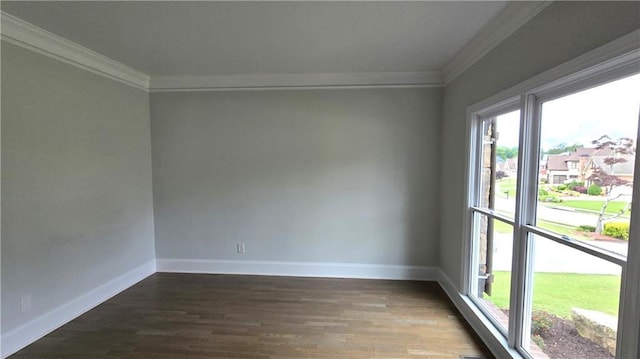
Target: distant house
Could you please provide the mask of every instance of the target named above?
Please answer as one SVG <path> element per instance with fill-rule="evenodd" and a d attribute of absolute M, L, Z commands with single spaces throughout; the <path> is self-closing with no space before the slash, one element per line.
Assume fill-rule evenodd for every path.
<path fill-rule="evenodd" d="M 599 167 L 608 172 L 611 170 L 610 174 L 614 174 L 622 179 L 632 182 L 633 178 L 634 163 L 635 155 L 618 155 L 627 159 L 627 162 L 619 163 L 613 166 L 612 170 L 604 163 L 604 159 L 610 156 L 610 151 L 605 149 L 599 150 L 595 148 L 578 148 L 575 151 L 556 155 L 547 155 L 546 166 L 540 171 L 546 175 L 547 183 L 552 184 L 562 184 L 573 181 L 584 182 L 588 185 L 588 178 L 591 174 L 593 169 Z"/>
<path fill-rule="evenodd" d="M 502 171 L 509 175 L 515 175 L 516 172 L 517 174 L 517 158 L 512 158 L 504 159 L 500 157 L 497 157 L 496 160 L 497 171 Z"/>
<path fill-rule="evenodd" d="M 617 163 L 611 169 L 604 161 L 607 156 L 592 156 L 587 166 L 587 170 L 586 177 L 587 179 L 591 174 L 591 169 L 596 168 L 600 168 L 604 169 L 607 173 L 615 176 L 630 183 L 634 182 L 633 181 L 634 165 L 635 159 L 635 155 L 631 154 L 626 155 L 618 155 L 618 157 L 626 159 L 626 162 Z"/>
<path fill-rule="evenodd" d="M 547 183 L 552 184 L 561 184 L 572 181 L 585 181 L 586 175 L 586 167 L 587 167 L 592 155 L 598 150 L 594 148 L 579 148 L 574 151 L 560 154 L 551 154 L 547 156 L 546 168 Z"/>

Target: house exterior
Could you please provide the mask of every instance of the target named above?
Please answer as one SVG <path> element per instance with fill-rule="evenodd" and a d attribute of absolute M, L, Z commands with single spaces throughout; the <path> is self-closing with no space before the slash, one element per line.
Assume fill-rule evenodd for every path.
<path fill-rule="evenodd" d="M 509 176 L 515 176 L 517 172 L 517 157 L 515 158 L 510 158 L 504 159 L 500 157 L 497 157 L 496 160 L 497 171 L 502 171 Z"/>
<path fill-rule="evenodd" d="M 575 151 L 571 152 L 553 155 L 554 154 L 547 155 L 547 160 L 545 168 L 546 172 L 547 183 L 552 184 L 562 184 L 566 182 L 577 181 L 584 182 L 587 176 L 586 171 L 591 158 L 598 150 L 594 148 L 577 148 Z"/>
<path fill-rule="evenodd" d="M 616 163 L 612 168 L 603 161 L 609 156 L 592 156 L 589 161 L 586 167 L 586 179 L 591 175 L 591 170 L 595 168 L 602 168 L 609 174 L 611 174 L 631 184 L 633 181 L 633 177 L 635 158 L 635 154 L 629 154 L 627 155 L 618 155 L 619 158 L 624 158 L 626 162 Z M 587 180 L 585 183 L 588 185 L 590 184 Z"/>
<path fill-rule="evenodd" d="M 618 177 L 631 183 L 633 180 L 633 175 L 635 155 L 617 155 L 626 159 L 626 162 L 622 162 L 614 165 L 611 170 L 604 162 L 605 158 L 610 157 L 610 151 L 605 149 L 589 148 L 577 148 L 576 151 L 554 155 L 547 155 L 546 164 L 540 174 L 546 175 L 547 183 L 556 185 L 573 181 L 584 182 L 587 187 L 590 184 L 588 178 L 592 175 L 592 170 L 598 167 L 604 169 L 607 173 L 614 174 Z"/>

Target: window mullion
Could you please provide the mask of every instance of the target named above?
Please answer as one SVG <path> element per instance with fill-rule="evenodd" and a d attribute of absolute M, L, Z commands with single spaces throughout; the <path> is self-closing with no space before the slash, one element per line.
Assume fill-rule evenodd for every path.
<path fill-rule="evenodd" d="M 463 275 L 462 281 L 463 285 L 462 292 L 466 294 L 472 293 L 475 287 L 474 282 L 474 276 L 470 274 L 475 265 L 475 258 L 473 254 L 477 250 L 474 238 L 476 229 L 476 224 L 475 213 L 469 208 L 478 205 L 480 193 L 479 167 L 477 164 L 481 155 L 480 146 L 482 137 L 480 132 L 480 117 L 475 114 L 470 116 L 469 131 L 469 147 L 467 164 L 469 163 L 467 177 L 467 196 L 464 216 L 466 217 L 465 224 L 465 233 L 471 240 L 465 245 L 464 252 Z"/>
<path fill-rule="evenodd" d="M 510 346 L 518 348 L 529 339 L 531 298 L 527 295 L 531 287 L 532 271 L 530 267 L 533 262 L 532 244 L 524 225 L 535 223 L 537 196 L 538 167 L 540 147 L 539 141 L 540 123 L 540 104 L 534 95 L 522 95 L 521 100 L 520 149 L 521 156 L 519 156 L 515 218 L 512 270 L 511 295 L 511 316 L 508 341 Z"/>
<path fill-rule="evenodd" d="M 640 344 L 638 338 L 640 338 L 640 211 L 634 210 L 631 213 L 629 239 L 627 259 L 626 265 L 622 266 L 622 285 L 619 306 L 619 311 L 618 322 L 616 356 L 618 358 L 636 358 L 640 357 Z M 633 185 L 632 208 L 640 208 L 640 181 L 634 181 Z M 640 173 L 640 156 L 635 155 L 634 174 Z M 640 140 L 640 126 L 638 126 L 638 132 L 636 138 L 636 145 Z"/>

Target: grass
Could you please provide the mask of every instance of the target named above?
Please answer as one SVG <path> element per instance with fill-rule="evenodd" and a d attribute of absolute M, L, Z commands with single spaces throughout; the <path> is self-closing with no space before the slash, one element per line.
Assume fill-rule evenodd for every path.
<path fill-rule="evenodd" d="M 495 220 L 494 221 L 494 231 L 500 233 L 512 233 L 513 231 L 513 226 L 510 225 L 501 221 Z"/>
<path fill-rule="evenodd" d="M 570 273 L 534 273 L 533 309 L 546 311 L 562 318 L 571 318 L 571 307 L 576 307 L 598 311 L 617 317 L 620 285 L 621 276 L 609 275 L 579 274 Z M 494 272 L 495 277 L 492 296 L 487 298 L 500 308 L 504 309 L 509 307 L 510 272 Z"/>
<path fill-rule="evenodd" d="M 497 181 L 499 188 L 498 192 L 496 194 L 502 197 L 506 198 L 507 194 L 504 193 L 508 191 L 508 198 L 515 198 L 516 194 L 517 179 L 515 178 L 509 178 L 508 177 Z"/>
<path fill-rule="evenodd" d="M 587 211 L 591 211 L 599 213 L 604 202 L 604 200 L 564 200 L 561 202 L 551 204 L 554 206 L 563 206 Z M 508 192 L 508 198 L 515 198 L 516 192 L 517 178 L 506 178 L 497 181 L 499 189 L 496 194 L 501 197 L 507 198 L 507 194 L 504 192 Z M 609 203 L 605 212 L 609 214 L 618 214 L 620 210 L 624 209 L 627 203 L 623 201 L 613 201 Z M 548 192 L 552 194 L 555 192 Z"/>
<path fill-rule="evenodd" d="M 599 213 L 604 202 L 603 200 L 566 200 L 559 203 L 552 204 L 555 206 L 561 206 L 584 210 L 597 212 Z M 626 202 L 617 201 L 613 201 L 609 203 L 605 212 L 611 214 L 617 214 L 624 209 L 627 204 Z"/>

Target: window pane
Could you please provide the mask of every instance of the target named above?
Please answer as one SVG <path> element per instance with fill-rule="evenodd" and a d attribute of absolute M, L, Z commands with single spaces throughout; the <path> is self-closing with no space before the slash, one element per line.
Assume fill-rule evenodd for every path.
<path fill-rule="evenodd" d="M 544 103 L 542 108 L 541 139 L 542 153 L 536 225 L 562 235 L 584 241 L 607 250 L 626 255 L 629 236 L 628 232 L 630 216 L 637 130 L 640 102 L 638 91 L 640 87 L 640 74 Z"/>
<path fill-rule="evenodd" d="M 513 232 L 513 227 L 507 223 L 476 213 L 475 217 L 476 223 L 476 232 L 474 236 L 476 252 L 476 270 L 474 271 L 471 295 L 477 298 L 485 310 L 505 332 L 508 328 L 508 322 L 510 293 L 511 267 Z"/>
<path fill-rule="evenodd" d="M 531 337 L 522 346 L 536 358 L 612 358 L 615 351 L 618 308 L 621 280 L 621 268 L 617 265 L 540 236 L 534 236 L 534 266 L 532 297 L 531 323 L 530 327 Z"/>
<path fill-rule="evenodd" d="M 518 155 L 518 147 L 520 112 L 519 110 L 482 121 L 483 138 L 481 162 L 481 189 L 479 206 L 492 209 L 510 218 L 514 218 Z"/>

